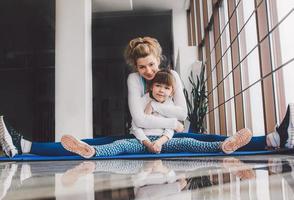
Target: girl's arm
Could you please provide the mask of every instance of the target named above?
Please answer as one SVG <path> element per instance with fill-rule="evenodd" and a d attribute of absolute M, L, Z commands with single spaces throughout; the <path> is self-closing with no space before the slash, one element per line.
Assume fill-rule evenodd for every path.
<path fill-rule="evenodd" d="M 154 149 L 153 144 L 145 134 L 142 128 L 138 128 L 132 120 L 132 126 L 130 132 L 132 134 L 136 137 L 137 140 L 147 148 L 149 152 L 156 153 L 156 151 Z"/>
<path fill-rule="evenodd" d="M 174 130 L 170 129 L 165 129 L 163 135 L 169 138 L 168 139 L 168 140 L 172 139 L 174 134 Z"/>
<path fill-rule="evenodd" d="M 176 71 L 172 70 L 171 71 L 175 79 L 175 90 L 173 98 L 174 104 L 164 104 L 153 101 L 152 102 L 151 104 L 153 109 L 163 115 L 169 118 L 176 118 L 181 121 L 184 121 L 187 117 L 187 109 L 186 100 L 183 92 L 183 88 L 180 77 L 179 76 Z"/>
<path fill-rule="evenodd" d="M 138 128 L 135 124 L 136 123 L 132 122 L 132 127 L 130 131 L 130 133 L 134 135 L 137 139 L 142 144 L 146 147 L 147 147 L 148 151 L 152 153 L 156 153 L 155 148 L 154 150 L 153 144 L 145 134 L 142 128 Z"/>
<path fill-rule="evenodd" d="M 151 115 L 146 115 L 144 112 L 145 106 L 142 106 L 142 99 L 141 97 L 143 90 L 142 86 L 141 88 L 140 78 L 138 74 L 137 73 L 133 73 L 131 74 L 130 74 L 127 81 L 128 89 L 128 100 L 129 108 L 132 118 L 132 119 L 137 126 L 143 128 L 163 128 L 176 129 L 178 125 L 178 120 L 175 118 L 164 118 Z"/>
<path fill-rule="evenodd" d="M 162 149 L 162 147 L 165 143 L 171 139 L 172 139 L 172 138 L 174 134 L 174 130 L 170 129 L 165 129 L 164 132 L 161 137 L 157 139 L 157 140 L 153 142 L 153 146 L 156 153 L 160 153 Z"/>
<path fill-rule="evenodd" d="M 130 133 L 134 135 L 136 138 L 136 139 L 140 141 L 140 143 L 143 143 L 144 140 L 149 141 L 150 141 L 148 137 L 145 134 L 142 128 L 137 127 L 134 122 L 132 122 L 132 126 L 130 130 Z"/>

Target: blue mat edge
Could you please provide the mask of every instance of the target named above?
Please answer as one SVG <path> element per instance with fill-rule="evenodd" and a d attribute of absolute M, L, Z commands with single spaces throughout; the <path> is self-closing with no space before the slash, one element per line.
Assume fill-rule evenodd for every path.
<path fill-rule="evenodd" d="M 140 159 L 161 158 L 165 158 L 188 157 L 200 157 L 223 156 L 235 156 L 254 155 L 258 155 L 279 154 L 294 153 L 294 149 L 279 149 L 275 150 L 271 150 L 253 151 L 238 151 L 231 154 L 225 154 L 221 152 L 215 153 L 172 153 L 150 154 L 127 154 L 114 156 L 100 157 L 95 157 L 88 159 L 83 158 L 79 156 L 42 156 L 34 155 L 30 154 L 18 155 L 13 158 L 9 158 L 4 156 L 0 156 L 0 162 L 5 162 L 9 161 L 13 162 L 34 161 L 54 161 L 77 160 L 95 160 L 118 159 Z"/>

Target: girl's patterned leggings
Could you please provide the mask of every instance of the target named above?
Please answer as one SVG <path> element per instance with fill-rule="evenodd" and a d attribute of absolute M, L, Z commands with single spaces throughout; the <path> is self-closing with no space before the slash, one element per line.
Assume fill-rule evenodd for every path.
<path fill-rule="evenodd" d="M 188 152 L 217 152 L 221 151 L 221 141 L 215 142 L 207 142 L 201 141 L 191 138 L 173 138 L 168 141 L 162 146 L 162 153 Z M 96 156 L 112 156 L 122 154 L 136 154 L 149 153 L 146 147 L 142 144 L 136 139 L 122 139 L 113 142 L 109 144 L 93 146 L 96 151 Z M 160 137 L 158 136 L 149 136 L 150 141 L 154 141 Z"/>

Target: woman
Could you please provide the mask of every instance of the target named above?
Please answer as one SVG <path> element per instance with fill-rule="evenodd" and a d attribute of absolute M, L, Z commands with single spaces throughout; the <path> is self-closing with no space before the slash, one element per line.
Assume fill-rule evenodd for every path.
<path fill-rule="evenodd" d="M 89 158 L 97 156 L 111 156 L 123 154 L 134 154 L 155 153 L 193 152 L 197 153 L 204 152 L 223 152 L 228 154 L 233 152 L 248 143 L 252 137 L 252 131 L 245 129 L 243 129 L 236 134 L 222 142 L 205 142 L 186 137 L 184 138 L 173 138 L 174 132 L 172 129 L 146 128 L 141 128 L 136 125 L 133 120 L 131 130 L 130 132 L 135 135 L 136 139 L 125 139 L 117 140 L 111 143 L 102 145 L 89 145 L 70 135 L 62 135 L 61 142 L 64 148 L 85 158 Z M 141 108 L 145 109 L 144 113 L 148 113 L 149 115 L 159 117 L 158 120 L 167 118 L 165 116 L 157 112 L 151 110 L 151 107 L 147 104 L 154 102 L 158 102 L 161 106 L 168 105 L 173 105 L 173 101 L 172 99 L 175 86 L 175 82 L 172 73 L 168 70 L 164 69 L 157 72 L 152 80 L 148 84 L 149 92 L 144 95 L 142 99 L 139 99 Z"/>
<path fill-rule="evenodd" d="M 143 109 L 140 105 L 140 99 L 147 91 L 146 82 L 154 77 L 159 68 L 162 57 L 162 50 L 160 45 L 156 39 L 148 37 L 139 37 L 130 41 L 125 52 L 125 58 L 127 63 L 132 66 L 136 72 L 130 74 L 127 81 L 128 89 L 128 102 L 131 115 L 136 125 L 142 128 L 167 128 L 180 132 L 184 129 L 183 125 L 179 121 L 185 120 L 187 116 L 187 108 L 182 86 L 179 76 L 175 71 L 171 71 L 175 80 L 175 90 L 173 100 L 175 105 L 159 106 L 155 102 L 149 103 L 153 110 L 166 116 L 168 118 L 159 118 L 155 116 L 145 114 Z M 73 155 L 63 148 L 60 143 L 39 143 L 26 140 L 12 128 L 7 130 L 2 116 L 0 119 L 0 143 L 6 155 L 12 157 L 18 153 L 28 153 L 40 155 L 50 155 L 54 156 Z M 265 149 L 266 145 L 266 136 L 261 136 L 259 137 L 253 137 L 248 145 L 242 148 L 242 150 L 250 150 Z M 201 134 L 193 134 L 193 138 L 203 141 L 223 141 L 228 137 L 224 136 Z M 88 139 L 83 141 L 91 145 L 97 145 L 97 139 Z M 108 143 L 114 141 L 110 138 L 107 138 L 104 143 Z"/>

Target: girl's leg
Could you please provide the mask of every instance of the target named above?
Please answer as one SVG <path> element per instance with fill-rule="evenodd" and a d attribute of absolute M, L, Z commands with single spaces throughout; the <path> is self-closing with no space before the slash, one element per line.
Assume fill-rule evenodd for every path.
<path fill-rule="evenodd" d="M 223 141 L 227 138 L 229 137 L 227 136 L 213 134 L 209 134 L 195 133 L 177 133 L 176 135 L 175 133 L 175 138 L 182 137 L 186 137 L 193 138 L 200 141 L 211 142 Z"/>
<path fill-rule="evenodd" d="M 215 142 L 207 142 L 201 141 L 191 138 L 175 138 L 168 141 L 164 147 L 163 145 L 163 151 L 166 152 L 215 152 L 222 151 L 228 154 L 233 152 L 249 143 L 252 138 L 252 132 L 248 129 L 244 128 L 239 131 L 222 142 L 221 141 Z"/>
<path fill-rule="evenodd" d="M 96 156 L 112 156 L 122 154 L 143 153 L 147 153 L 148 151 L 144 145 L 140 143 L 137 139 L 121 139 L 123 140 L 118 140 L 111 143 L 110 144 L 100 145 L 93 146 L 96 152 Z"/>
<path fill-rule="evenodd" d="M 162 150 L 162 152 L 172 153 L 173 152 L 220 152 L 221 150 L 221 146 L 222 142 L 207 142 L 201 141 L 191 138 L 173 138 L 163 145 Z"/>
<path fill-rule="evenodd" d="M 72 152 L 81 156 L 85 158 L 89 158 L 95 156 L 112 156 L 126 153 L 144 153 L 148 152 L 146 147 L 142 144 L 136 139 L 126 139 L 118 140 L 108 144 L 100 145 L 94 145 L 92 146 L 70 135 L 64 135 L 61 139 L 61 143 L 64 148 L 65 149 L 70 152 Z"/>

